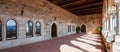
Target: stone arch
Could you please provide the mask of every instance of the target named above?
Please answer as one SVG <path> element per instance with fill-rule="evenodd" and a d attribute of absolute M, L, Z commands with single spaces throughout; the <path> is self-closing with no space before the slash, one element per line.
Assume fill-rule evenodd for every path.
<path fill-rule="evenodd" d="M 54 23 L 53 22 L 51 29 L 51 36 L 53 37 L 57 37 L 57 25 Z"/>
<path fill-rule="evenodd" d="M 83 24 L 81 27 L 81 32 L 86 32 L 86 26 Z"/>

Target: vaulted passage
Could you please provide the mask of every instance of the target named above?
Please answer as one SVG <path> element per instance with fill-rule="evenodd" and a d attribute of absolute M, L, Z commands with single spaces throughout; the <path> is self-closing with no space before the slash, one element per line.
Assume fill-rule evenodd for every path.
<path fill-rule="evenodd" d="M 73 34 L 71 35 L 59 38 L 57 38 L 45 41 L 35 43 L 31 44 L 18 47 L 10 48 L 11 49 L 1 50 L 0 52 L 19 52 L 17 51 L 22 52 L 105 52 L 103 42 L 101 40 L 100 36 L 95 34 Z"/>

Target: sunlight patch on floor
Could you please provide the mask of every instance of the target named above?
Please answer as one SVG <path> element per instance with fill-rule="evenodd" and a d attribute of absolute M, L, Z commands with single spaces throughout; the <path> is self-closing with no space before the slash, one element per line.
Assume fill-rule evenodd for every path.
<path fill-rule="evenodd" d="M 101 50 L 100 49 L 96 49 L 94 46 L 84 43 L 73 40 L 71 42 L 72 44 L 81 48 L 90 52 L 101 52 Z"/>
<path fill-rule="evenodd" d="M 95 38 L 93 38 L 81 36 L 81 38 L 83 38 L 92 40 L 97 41 L 101 41 Z"/>
<path fill-rule="evenodd" d="M 84 52 L 82 51 L 81 50 L 71 46 L 67 45 L 61 45 L 60 48 L 60 52 Z"/>
<path fill-rule="evenodd" d="M 83 39 L 79 38 L 76 38 L 77 40 L 85 42 L 90 44 L 97 45 L 101 45 L 101 43 L 98 43 L 94 41 L 90 40 Z"/>

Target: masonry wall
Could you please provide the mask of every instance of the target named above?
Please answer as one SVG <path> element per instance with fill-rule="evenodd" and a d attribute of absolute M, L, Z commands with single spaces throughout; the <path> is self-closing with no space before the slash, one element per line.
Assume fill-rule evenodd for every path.
<path fill-rule="evenodd" d="M 68 32 L 68 25 L 75 26 L 76 28 L 77 24 L 78 22 L 79 24 L 78 16 L 76 16 L 69 12 L 51 3 L 46 0 L 28 0 L 30 1 L 26 0 L 0 0 L 0 20 L 2 23 L 2 41 L 0 41 L 0 50 L 3 49 L 9 48 L 22 45 L 29 44 L 29 43 L 38 42 L 44 40 L 50 39 L 52 38 L 51 35 L 51 27 L 54 22 L 57 26 L 57 36 L 59 37 L 66 36 L 68 34 L 72 34 L 76 32 L 74 31 Z M 6 40 L 6 24 L 9 19 L 14 19 L 17 23 L 17 37 L 19 38 L 12 40 Z M 33 37 L 29 38 L 26 38 L 26 22 L 28 21 L 32 21 L 33 23 Z M 35 24 L 38 20 L 41 24 L 41 36 L 36 36 L 35 32 L 36 28 L 35 30 Z M 82 20 L 82 17 L 81 18 Z"/>
<path fill-rule="evenodd" d="M 97 27 L 101 27 L 102 25 L 102 14 L 92 14 L 88 15 L 85 15 L 79 16 L 79 23 L 81 27 L 83 24 L 87 27 L 86 28 L 87 33 L 98 33 L 97 28 Z"/>

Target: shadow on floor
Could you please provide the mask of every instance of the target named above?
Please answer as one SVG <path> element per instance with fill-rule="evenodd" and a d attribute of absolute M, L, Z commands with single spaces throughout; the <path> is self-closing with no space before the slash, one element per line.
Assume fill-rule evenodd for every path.
<path fill-rule="evenodd" d="M 74 34 L 67 36 L 56 38 L 49 40 L 39 42 L 26 45 L 22 46 L 20 46 L 16 47 L 3 50 L 0 51 L 1 52 L 106 52 L 104 50 L 104 46 L 102 41 L 101 40 L 99 35 L 90 35 L 82 33 L 78 34 Z"/>

